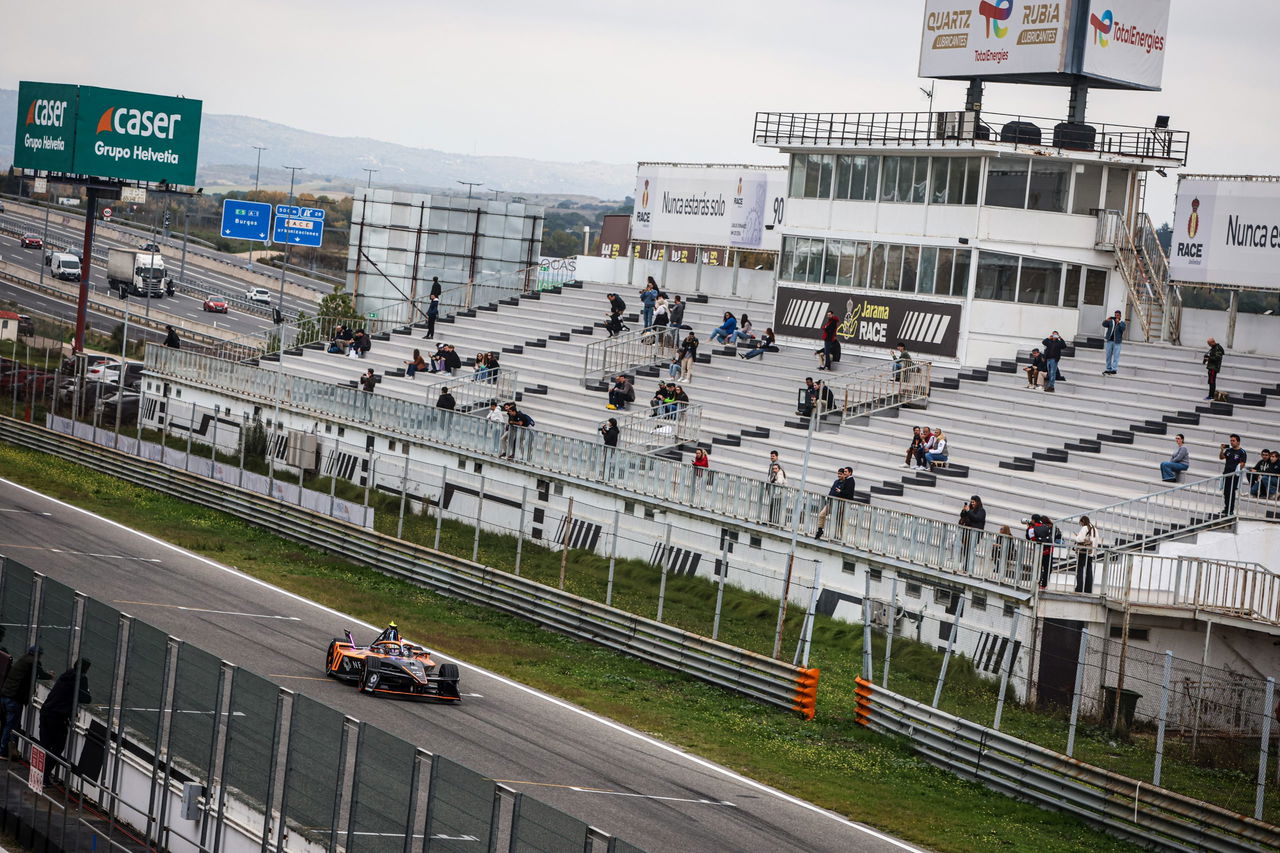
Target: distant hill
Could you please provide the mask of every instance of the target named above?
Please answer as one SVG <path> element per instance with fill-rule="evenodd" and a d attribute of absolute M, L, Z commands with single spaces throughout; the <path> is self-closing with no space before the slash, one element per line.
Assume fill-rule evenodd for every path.
<path fill-rule="evenodd" d="M 368 176 L 362 168 L 376 168 L 375 183 L 406 188 L 441 188 L 456 193 L 458 180 L 481 181 L 486 187 L 516 193 L 593 196 L 604 199 L 621 199 L 634 191 L 635 164 L 552 162 L 518 157 L 474 156 L 399 145 L 366 138 L 333 136 L 305 131 L 261 119 L 230 115 L 204 114 L 202 121 L 198 182 L 212 190 L 253 185 L 257 145 L 269 148 L 270 164 L 297 164 L 307 167 L 298 177 L 309 186 L 319 182 L 349 189 L 354 185 L 364 186 Z M 16 126 L 17 90 L 0 89 L 0 167 L 9 167 L 13 157 L 13 139 L 9 129 Z M 261 184 L 278 186 L 288 184 L 288 172 L 263 163 Z"/>

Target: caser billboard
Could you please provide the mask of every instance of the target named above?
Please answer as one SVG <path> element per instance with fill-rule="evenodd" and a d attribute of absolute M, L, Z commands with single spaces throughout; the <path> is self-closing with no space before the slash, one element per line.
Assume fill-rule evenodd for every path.
<path fill-rule="evenodd" d="M 98 177 L 193 186 L 195 180 L 202 111 L 202 101 L 94 87 L 28 82 L 20 83 L 14 162 L 15 167 Z"/>
<path fill-rule="evenodd" d="M 1179 182 L 1169 263 L 1171 280 L 1190 283 L 1231 285 L 1280 290 L 1280 205 L 1280 177 L 1261 178 L 1220 176 L 1185 177 Z"/>
<path fill-rule="evenodd" d="M 1068 38 L 1072 0 L 1049 2 L 1024 2 L 1017 0 L 926 0 L 919 66 L 919 76 L 949 78 L 993 77 L 1032 74 L 1058 74 L 1066 71 Z"/>
<path fill-rule="evenodd" d="M 1170 12 L 1170 0 L 1087 0 L 1088 11 L 1085 15 L 1082 73 L 1094 79 L 1118 82 L 1130 87 L 1158 90 L 1161 86 Z"/>
<path fill-rule="evenodd" d="M 677 166 L 640 163 L 638 167 L 631 230 L 631 241 L 689 245 L 720 246 L 777 251 L 781 244 L 780 228 L 786 201 L 786 167 L 752 166 Z"/>

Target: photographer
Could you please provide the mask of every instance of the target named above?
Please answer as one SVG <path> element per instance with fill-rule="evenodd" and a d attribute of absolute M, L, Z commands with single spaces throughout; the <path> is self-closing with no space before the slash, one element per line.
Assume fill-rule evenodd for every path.
<path fill-rule="evenodd" d="M 974 495 L 969 501 L 963 504 L 958 523 L 962 528 L 960 541 L 963 552 L 964 565 L 962 571 L 969 575 L 975 549 L 980 538 L 979 533 L 975 532 L 984 530 L 986 522 L 986 511 L 980 496 Z"/>
<path fill-rule="evenodd" d="M 605 446 L 615 448 L 619 439 L 619 430 L 616 418 L 610 418 L 608 421 L 600 425 L 599 430 Z"/>

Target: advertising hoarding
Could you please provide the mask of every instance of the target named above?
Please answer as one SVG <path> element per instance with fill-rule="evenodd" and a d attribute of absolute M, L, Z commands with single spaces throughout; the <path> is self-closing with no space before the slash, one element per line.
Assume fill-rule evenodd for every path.
<path fill-rule="evenodd" d="M 1263 289 L 1280 290 L 1280 214 L 1280 178 L 1230 178 L 1223 175 L 1180 179 L 1178 188 L 1173 236 L 1169 260 L 1171 280 L 1178 282 L 1243 286 Z"/>
<path fill-rule="evenodd" d="M 871 290 L 824 289 L 778 286 L 773 327 L 779 336 L 821 340 L 821 326 L 828 310 L 832 311 L 841 319 L 836 335 L 842 345 L 891 349 L 901 341 L 912 354 L 953 358 L 957 356 L 963 304 L 959 302 L 890 296 Z"/>
<path fill-rule="evenodd" d="M 1170 11 L 1170 0 L 1087 0 L 1088 11 L 1083 17 L 1083 49 L 1082 74 L 1097 79 L 1122 83 L 1127 87 L 1158 90 L 1161 86 Z"/>
<path fill-rule="evenodd" d="M 641 163 L 638 167 L 634 210 L 631 227 L 631 241 L 729 247 L 775 251 L 780 250 L 781 238 L 780 230 L 786 197 L 786 169 L 782 167 L 747 166 L 670 166 Z"/>
<path fill-rule="evenodd" d="M 14 167 L 97 177 L 191 186 L 195 181 L 202 108 L 202 101 L 93 87 L 21 81 L 20 85 L 14 161 Z"/>
<path fill-rule="evenodd" d="M 918 75 L 925 77 L 959 78 L 1054 74 L 1066 71 L 1072 0 L 1052 2 L 1025 2 L 1010 0 L 926 0 Z"/>

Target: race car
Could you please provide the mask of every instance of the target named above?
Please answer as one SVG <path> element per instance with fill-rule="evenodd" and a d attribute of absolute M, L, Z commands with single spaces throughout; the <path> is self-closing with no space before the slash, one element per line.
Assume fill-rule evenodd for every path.
<path fill-rule="evenodd" d="M 460 701 L 458 666 L 450 663 L 435 664 L 427 648 L 402 639 L 394 621 L 368 646 L 361 646 L 356 643 L 350 631 L 345 632 L 345 639 L 334 639 L 329 646 L 325 667 L 326 676 L 355 684 L 362 693 L 444 701 Z"/>

